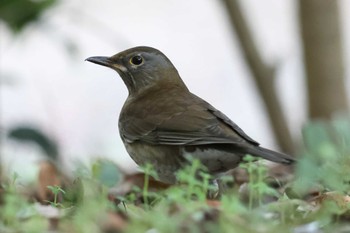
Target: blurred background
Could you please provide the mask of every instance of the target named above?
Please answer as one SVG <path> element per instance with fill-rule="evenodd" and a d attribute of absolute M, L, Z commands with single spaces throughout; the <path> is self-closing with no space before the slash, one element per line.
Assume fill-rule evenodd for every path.
<path fill-rule="evenodd" d="M 266 147 L 297 155 L 303 125 L 311 119 L 327 119 L 347 113 L 348 103 L 350 54 L 350 1 L 309 0 L 305 1 L 279 0 L 224 0 L 220 1 L 208 0 L 129 1 L 111 0 L 96 1 L 90 0 L 1 0 L 0 5 L 0 116 L 1 146 L 0 159 L 3 172 L 17 172 L 23 179 L 31 179 L 37 175 L 37 162 L 48 156 L 61 164 L 69 172 L 80 162 L 87 163 L 95 158 L 110 158 L 125 170 L 131 172 L 137 169 L 125 150 L 118 133 L 118 115 L 127 96 L 127 89 L 115 71 L 83 61 L 89 56 L 109 56 L 128 48 L 141 45 L 154 47 L 166 54 L 177 68 L 182 78 L 192 92 L 208 101 L 238 124 L 246 133 Z"/>

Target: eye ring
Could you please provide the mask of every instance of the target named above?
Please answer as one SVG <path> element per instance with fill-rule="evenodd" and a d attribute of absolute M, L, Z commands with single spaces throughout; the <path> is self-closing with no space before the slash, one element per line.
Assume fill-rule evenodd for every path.
<path fill-rule="evenodd" d="M 142 64 L 144 60 L 143 59 L 140 55 L 136 55 L 134 56 L 130 59 L 130 63 L 133 65 L 134 65 L 138 66 Z"/>

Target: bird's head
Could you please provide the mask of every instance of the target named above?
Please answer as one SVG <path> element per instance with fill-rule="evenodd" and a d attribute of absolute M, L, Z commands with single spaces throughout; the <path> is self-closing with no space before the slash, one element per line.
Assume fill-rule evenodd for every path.
<path fill-rule="evenodd" d="M 110 57 L 104 57 L 100 56 L 90 57 L 85 60 L 114 69 L 120 75 L 127 87 L 131 96 L 142 91 L 146 90 L 151 87 L 163 83 L 186 87 L 179 75 L 176 69 L 168 58 L 163 53 L 156 49 L 142 46 L 143 47 L 135 47 L 121 52 Z"/>

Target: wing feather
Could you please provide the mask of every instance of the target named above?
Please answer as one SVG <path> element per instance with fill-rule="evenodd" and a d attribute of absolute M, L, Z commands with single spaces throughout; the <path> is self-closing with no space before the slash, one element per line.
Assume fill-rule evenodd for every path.
<path fill-rule="evenodd" d="M 250 138 L 248 135 L 225 115 L 200 98 L 189 92 L 180 92 L 176 91 L 175 95 L 168 101 L 158 96 L 163 94 L 158 92 L 157 95 L 152 95 L 142 99 L 142 106 L 138 106 L 138 101 L 134 101 L 128 104 L 120 117 L 119 125 L 121 137 L 128 142 L 140 141 L 152 144 L 163 145 L 192 145 L 215 144 L 236 144 L 238 145 L 247 144 L 259 145 L 259 143 Z M 168 90 L 167 95 L 173 95 L 172 91 Z"/>

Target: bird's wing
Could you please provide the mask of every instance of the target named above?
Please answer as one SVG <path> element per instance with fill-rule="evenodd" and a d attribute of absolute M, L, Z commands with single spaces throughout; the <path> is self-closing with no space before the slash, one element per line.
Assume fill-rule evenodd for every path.
<path fill-rule="evenodd" d="M 245 134 L 243 130 L 222 113 L 200 98 L 188 92 L 188 94 L 184 93 L 176 93 L 173 99 L 170 95 L 168 102 L 164 99 L 160 101 L 159 98 L 143 98 L 142 106 L 133 106 L 129 112 L 126 108 L 125 113 L 121 115 L 119 125 L 120 132 L 123 139 L 129 142 L 140 141 L 153 144 L 170 145 L 192 145 L 215 144 L 221 143 L 226 144 L 235 144 L 240 145 L 247 144 L 260 145 L 255 141 Z M 148 99 L 148 103 L 144 100 Z M 168 94 L 171 95 L 170 91 Z"/>

